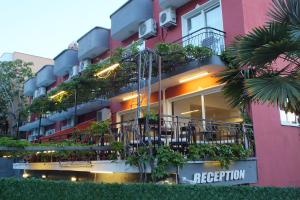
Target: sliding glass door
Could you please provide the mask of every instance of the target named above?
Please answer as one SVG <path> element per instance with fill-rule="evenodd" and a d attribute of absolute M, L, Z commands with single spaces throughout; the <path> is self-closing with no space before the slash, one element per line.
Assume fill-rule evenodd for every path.
<path fill-rule="evenodd" d="M 206 94 L 200 94 L 196 96 L 188 96 L 179 100 L 172 102 L 172 115 L 177 116 L 184 118 L 201 119 L 211 121 L 235 122 L 241 122 L 242 120 L 240 112 L 237 108 L 232 108 L 227 101 L 224 96 L 221 92 Z"/>

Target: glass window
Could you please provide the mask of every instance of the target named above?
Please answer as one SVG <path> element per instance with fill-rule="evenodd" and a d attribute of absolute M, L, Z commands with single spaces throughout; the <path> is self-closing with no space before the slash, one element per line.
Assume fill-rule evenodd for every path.
<path fill-rule="evenodd" d="M 206 20 L 206 25 L 207 27 L 211 27 L 219 30 L 223 30 L 222 15 L 221 11 L 221 7 L 219 6 L 218 6 L 214 8 L 210 10 L 209 10 L 205 13 L 206 17 L 205 16 Z"/>
<path fill-rule="evenodd" d="M 284 125 L 299 126 L 300 126 L 299 120 L 299 116 L 298 116 L 293 113 L 289 112 L 285 112 L 284 110 L 280 110 L 280 114 L 281 124 Z"/>
<path fill-rule="evenodd" d="M 221 92 L 210 94 L 203 96 L 203 100 L 201 99 L 201 95 L 193 97 L 189 97 L 184 99 L 173 102 L 173 115 L 175 116 L 191 118 L 196 119 L 203 119 L 215 121 L 234 122 L 242 122 L 243 120 L 241 117 L 240 111 L 236 108 L 233 108 L 229 105 L 224 96 Z M 201 105 L 204 99 L 204 106 Z"/>
<path fill-rule="evenodd" d="M 234 122 L 242 122 L 243 120 L 241 117 L 240 111 L 236 108 L 232 108 L 226 100 L 223 94 L 221 93 L 214 93 L 205 96 L 205 115 L 207 120 L 217 121 Z"/>

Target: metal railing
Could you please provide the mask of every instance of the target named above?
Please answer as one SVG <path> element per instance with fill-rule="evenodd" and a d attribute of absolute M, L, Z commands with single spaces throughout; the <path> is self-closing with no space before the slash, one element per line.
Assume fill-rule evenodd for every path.
<path fill-rule="evenodd" d="M 208 27 L 204 27 L 185 36 L 173 42 L 173 43 L 177 43 L 182 45 L 183 46 L 184 46 L 190 45 L 211 48 L 214 53 L 219 55 L 225 48 L 225 32 L 222 31 L 214 28 Z"/>
<path fill-rule="evenodd" d="M 248 124 L 203 120 L 164 115 L 161 120 L 160 127 L 157 121 L 150 120 L 148 124 L 144 118 L 137 120 L 128 121 L 120 123 L 115 123 L 111 125 L 111 133 L 113 138 L 117 141 L 121 141 L 129 148 L 136 148 L 140 146 L 148 145 L 151 142 L 154 147 L 162 145 L 170 146 L 174 150 L 185 152 L 189 145 L 196 144 L 241 144 L 247 149 L 252 149 L 253 154 L 255 154 L 253 131 L 252 125 Z"/>

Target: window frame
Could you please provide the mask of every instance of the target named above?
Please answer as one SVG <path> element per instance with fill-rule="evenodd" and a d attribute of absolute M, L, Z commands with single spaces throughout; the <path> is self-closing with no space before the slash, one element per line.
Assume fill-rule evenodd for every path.
<path fill-rule="evenodd" d="M 288 113 L 290 112 L 285 112 L 285 111 L 279 108 L 278 107 L 279 115 L 280 124 L 283 126 L 299 127 L 300 127 L 300 123 L 295 124 L 286 120 L 287 119 L 283 119 L 287 117 L 287 113 Z M 285 113 L 285 116 L 283 116 L 283 113 Z M 290 113 L 292 114 L 296 116 L 294 113 Z"/>
<path fill-rule="evenodd" d="M 189 34 L 188 23 L 189 19 L 196 16 L 200 14 L 204 11 L 210 10 L 216 8 L 214 7 L 220 6 L 221 8 L 222 26 L 222 32 L 224 29 L 223 17 L 222 10 L 222 4 L 221 0 L 209 0 L 209 1 L 201 5 L 197 4 L 197 6 L 192 10 L 188 12 L 181 16 L 182 26 L 182 37 L 184 37 L 188 35 Z M 205 23 L 207 23 L 206 20 Z"/>

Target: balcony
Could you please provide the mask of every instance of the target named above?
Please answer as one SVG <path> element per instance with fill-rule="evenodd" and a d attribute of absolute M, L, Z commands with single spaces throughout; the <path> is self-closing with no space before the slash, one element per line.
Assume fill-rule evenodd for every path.
<path fill-rule="evenodd" d="M 63 51 L 60 54 L 54 58 L 55 63 L 54 70 L 54 74 L 57 76 L 62 76 L 67 74 L 72 68 L 74 66 L 78 64 L 78 51 L 73 49 L 67 49 Z"/>
<path fill-rule="evenodd" d="M 37 87 L 46 87 L 50 85 L 55 82 L 56 78 L 54 75 L 53 70 L 54 66 L 52 65 L 46 65 L 42 67 L 37 73 L 36 79 L 36 83 Z"/>
<path fill-rule="evenodd" d="M 107 29 L 99 27 L 94 28 L 84 35 L 77 41 L 79 45 L 78 55 L 78 59 L 80 60 L 91 59 L 103 53 L 107 50 L 109 49 L 109 43 L 110 31 Z"/>
<path fill-rule="evenodd" d="M 177 8 L 182 6 L 187 3 L 191 1 L 192 0 L 159 0 L 160 7 L 163 9 L 165 9 L 169 7 Z"/>
<path fill-rule="evenodd" d="M 176 82 L 174 80 L 174 85 L 170 85 L 170 81 L 169 80 L 177 76 L 190 76 L 194 73 L 200 68 L 204 71 L 208 69 L 212 70 L 226 66 L 225 64 L 221 59 L 219 55 L 225 50 L 225 32 L 210 27 L 206 27 L 198 30 L 167 44 L 168 45 L 177 44 L 183 47 L 190 45 L 202 47 L 206 47 L 212 50 L 213 54 L 212 56 L 201 59 L 197 59 L 190 56 L 186 54 L 180 49 L 174 53 L 175 52 L 166 52 L 162 58 L 162 85 L 167 84 L 170 88 L 170 86 L 174 86 Z M 122 94 L 130 92 L 137 89 L 138 82 L 136 73 L 132 73 L 128 79 L 128 81 L 124 81 L 124 84 L 120 86 L 116 96 Z M 155 65 L 152 76 L 152 84 L 158 83 L 157 65 Z M 125 53 L 124 58 L 132 56 L 130 50 L 128 54 L 126 50 L 123 52 Z M 146 78 L 141 81 L 141 87 L 146 86 Z"/>
<path fill-rule="evenodd" d="M 39 127 L 39 119 L 37 120 L 36 121 L 27 123 L 20 127 L 19 126 L 19 131 L 30 131 L 34 129 Z M 41 121 L 41 126 L 47 126 L 55 123 L 47 118 L 42 118 Z"/>
<path fill-rule="evenodd" d="M 24 83 L 24 95 L 27 96 L 33 96 L 35 91 L 37 87 L 36 86 L 36 77 L 33 77 L 29 79 Z"/>
<path fill-rule="evenodd" d="M 138 28 L 140 24 L 153 16 L 153 1 L 151 0 L 131 0 L 126 3 L 120 8 L 111 15 L 111 34 L 112 38 L 117 40 L 122 41 L 126 39 L 132 35 L 138 32 Z"/>
<path fill-rule="evenodd" d="M 108 101 L 100 99 L 96 99 L 85 103 L 79 104 L 77 107 L 77 115 L 81 115 L 94 111 L 103 107 L 108 106 Z M 65 111 L 54 113 L 53 115 L 49 116 L 49 119 L 53 121 L 59 121 L 64 120 L 69 118 L 74 114 L 75 108 L 73 107 L 71 108 L 70 108 Z"/>

